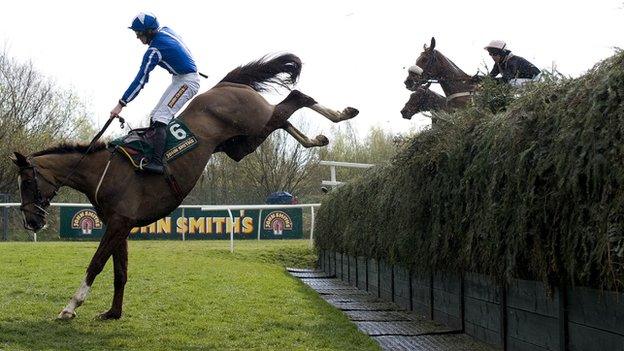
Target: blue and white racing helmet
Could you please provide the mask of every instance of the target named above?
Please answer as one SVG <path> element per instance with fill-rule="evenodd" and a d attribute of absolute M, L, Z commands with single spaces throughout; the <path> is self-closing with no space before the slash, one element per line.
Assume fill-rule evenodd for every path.
<path fill-rule="evenodd" d="M 159 29 L 159 23 L 155 15 L 151 13 L 147 12 L 141 12 L 134 18 L 130 27 L 128 28 L 138 32 L 144 32 L 151 29 Z"/>

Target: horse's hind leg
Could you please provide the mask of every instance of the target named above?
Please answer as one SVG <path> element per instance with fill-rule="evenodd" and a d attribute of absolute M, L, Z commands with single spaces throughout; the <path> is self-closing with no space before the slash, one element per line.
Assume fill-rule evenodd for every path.
<path fill-rule="evenodd" d="M 296 128 L 289 122 L 287 121 L 285 125 L 282 128 L 297 140 L 300 144 L 306 148 L 314 147 L 318 147 L 327 145 L 330 141 L 323 135 L 317 135 L 315 139 L 311 139 L 304 134 Z"/>
<path fill-rule="evenodd" d="M 342 112 L 330 109 L 321 105 L 311 97 L 304 94 L 297 90 L 293 90 L 283 101 L 276 105 L 273 115 L 269 124 L 275 119 L 281 119 L 284 121 L 290 117 L 295 111 L 303 107 L 307 107 L 321 114 L 335 123 L 355 117 L 359 112 L 357 109 L 350 107 L 345 108 Z"/>
<path fill-rule="evenodd" d="M 126 218 L 119 216 L 112 216 L 108 221 L 106 231 L 87 269 L 86 276 L 79 288 L 70 300 L 67 306 L 61 312 L 58 317 L 60 319 L 70 319 L 76 316 L 75 310 L 84 302 L 93 283 L 96 277 L 103 269 L 107 261 L 118 246 L 125 241 L 129 232 L 132 227 Z"/>
<path fill-rule="evenodd" d="M 342 112 L 333 111 L 322 106 L 313 99 L 297 90 L 293 90 L 286 98 L 275 106 L 272 114 L 261 133 L 253 136 L 245 136 L 238 139 L 234 139 L 222 148 L 230 158 L 239 161 L 252 152 L 265 141 L 266 138 L 274 131 L 281 128 L 285 130 L 305 147 L 324 146 L 328 144 L 328 139 L 323 135 L 319 135 L 314 139 L 309 138 L 289 123 L 288 120 L 295 111 L 304 107 L 310 108 L 320 113 L 331 120 L 337 122 L 351 118 L 359 114 L 356 109 L 348 107 Z"/>
<path fill-rule="evenodd" d="M 267 136 L 275 129 L 280 128 L 284 129 L 305 147 L 324 146 L 328 144 L 328 140 L 324 135 L 319 135 L 314 139 L 309 138 L 298 130 L 287 121 L 292 114 L 299 109 L 305 107 L 311 108 L 335 123 L 355 117 L 358 113 L 358 110 L 350 107 L 341 112 L 329 109 L 321 105 L 312 98 L 304 94 L 297 90 L 293 90 L 283 101 L 276 105 L 273 114 L 267 124 L 267 128 L 264 135 Z"/>
<path fill-rule="evenodd" d="M 357 109 L 350 107 L 345 108 L 342 112 L 333 110 L 325 107 L 317 103 L 310 108 L 324 116 L 330 120 L 335 123 L 350 119 L 356 116 L 359 112 Z"/>

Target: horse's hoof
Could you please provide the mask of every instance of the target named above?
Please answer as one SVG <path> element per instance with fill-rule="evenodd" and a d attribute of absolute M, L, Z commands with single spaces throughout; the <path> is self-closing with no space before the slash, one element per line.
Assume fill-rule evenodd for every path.
<path fill-rule="evenodd" d="M 359 114 L 359 112 L 357 109 L 350 107 L 348 107 L 344 109 L 343 114 L 344 118 L 347 119 L 353 118 Z"/>
<path fill-rule="evenodd" d="M 315 139 L 319 144 L 319 146 L 325 146 L 329 144 L 329 139 L 325 136 L 321 134 L 319 135 L 317 135 Z"/>
<path fill-rule="evenodd" d="M 76 313 L 72 311 L 69 311 L 64 309 L 58 316 L 57 319 L 62 320 L 68 320 L 72 319 L 76 317 Z"/>
<path fill-rule="evenodd" d="M 121 312 L 114 312 L 109 310 L 109 311 L 99 314 L 98 317 L 101 320 L 120 319 L 121 317 Z"/>

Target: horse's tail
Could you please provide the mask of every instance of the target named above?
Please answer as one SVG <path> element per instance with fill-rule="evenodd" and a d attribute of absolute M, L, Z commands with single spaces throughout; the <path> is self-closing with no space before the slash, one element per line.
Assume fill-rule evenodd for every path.
<path fill-rule="evenodd" d="M 288 89 L 295 84 L 301 71 L 302 64 L 300 59 L 296 56 L 292 54 L 283 54 L 272 58 L 265 56 L 260 59 L 238 67 L 227 74 L 220 82 L 225 82 L 242 84 L 247 85 L 259 92 L 265 91 L 273 84 L 275 84 Z"/>

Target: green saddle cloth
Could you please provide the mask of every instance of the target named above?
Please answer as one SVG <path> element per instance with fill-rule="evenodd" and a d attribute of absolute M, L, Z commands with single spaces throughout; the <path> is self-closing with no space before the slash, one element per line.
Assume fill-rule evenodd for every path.
<path fill-rule="evenodd" d="M 173 119 L 168 125 L 166 129 L 167 133 L 166 143 L 163 161 L 169 162 L 197 147 L 198 141 L 196 137 L 182 121 L 178 119 Z M 109 143 L 110 145 L 120 147 L 136 167 L 140 168 L 144 164 L 150 159 L 153 153 L 153 149 L 150 143 L 146 139 L 146 133 L 149 129 L 146 128 L 142 129 L 137 129 L 133 130 L 127 135 L 114 140 Z"/>

